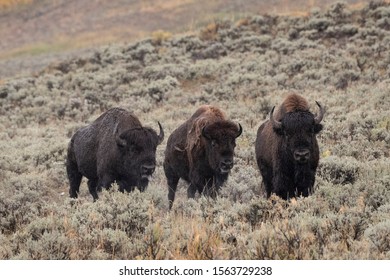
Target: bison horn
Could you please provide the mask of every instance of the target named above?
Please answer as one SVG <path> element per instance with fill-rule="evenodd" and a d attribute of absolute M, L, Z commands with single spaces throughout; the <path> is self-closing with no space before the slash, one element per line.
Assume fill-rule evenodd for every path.
<path fill-rule="evenodd" d="M 270 119 L 271 123 L 275 130 L 276 129 L 281 129 L 282 125 L 282 123 L 281 122 L 274 119 L 273 115 L 275 107 L 276 106 L 274 106 L 271 111 L 270 114 Z"/>
<path fill-rule="evenodd" d="M 160 132 L 158 136 L 158 144 L 161 144 L 164 139 L 164 132 L 161 124 L 160 123 L 159 121 L 158 123 L 160 131 Z"/>
<path fill-rule="evenodd" d="M 324 114 L 324 109 L 319 102 L 316 101 L 316 103 L 318 106 L 320 110 L 319 115 L 315 117 L 314 121 L 315 121 L 316 124 L 318 124 L 322 121 Z"/>
<path fill-rule="evenodd" d="M 240 136 L 241 135 L 243 130 L 241 125 L 240 124 L 239 122 L 238 125 L 238 130 L 239 128 L 238 133 L 236 137 L 236 138 Z"/>

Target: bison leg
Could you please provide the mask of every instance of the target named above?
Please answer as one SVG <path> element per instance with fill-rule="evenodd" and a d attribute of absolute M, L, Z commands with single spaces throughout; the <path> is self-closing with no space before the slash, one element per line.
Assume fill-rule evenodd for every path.
<path fill-rule="evenodd" d="M 169 190 L 168 191 L 168 195 L 169 209 L 171 209 L 172 208 L 173 202 L 175 198 L 175 194 L 176 192 L 177 186 L 179 179 L 178 177 L 170 177 L 168 180 L 168 186 Z"/>
<path fill-rule="evenodd" d="M 102 188 L 110 189 L 111 185 L 115 180 L 115 179 L 108 175 L 104 175 L 100 177 L 97 183 L 97 184 L 91 186 L 93 187 L 89 189 L 89 190 L 95 201 L 98 199 L 98 195 L 97 192 L 102 190 Z"/>
<path fill-rule="evenodd" d="M 117 181 L 117 183 L 119 187 L 119 191 L 123 193 L 124 193 L 124 191 L 130 192 L 134 191 L 135 187 L 136 186 L 131 186 L 124 181 L 120 180 L 121 181 Z"/>
<path fill-rule="evenodd" d="M 164 172 L 167 179 L 168 187 L 168 195 L 169 209 L 171 209 L 175 198 L 176 189 L 177 189 L 178 182 L 180 178 L 168 164 L 164 162 Z"/>
<path fill-rule="evenodd" d="M 299 170 L 299 172 L 296 172 L 295 179 L 294 177 L 294 182 L 296 186 L 297 193 L 296 196 L 301 196 L 305 197 L 309 196 L 312 192 L 315 181 L 315 171 L 307 169 L 305 170 Z"/>
<path fill-rule="evenodd" d="M 80 184 L 82 179 L 82 175 L 78 170 L 77 164 L 74 162 L 70 160 L 68 160 L 66 166 L 68 178 L 70 183 L 70 187 L 69 192 L 71 198 L 77 198 L 78 196 Z"/>
<path fill-rule="evenodd" d="M 89 191 L 93 197 L 95 202 L 98 198 L 97 191 L 97 180 L 88 180 L 88 187 Z"/>
<path fill-rule="evenodd" d="M 200 174 L 198 169 L 194 169 L 190 174 L 190 183 L 188 188 L 187 193 L 188 198 L 195 198 L 196 191 L 198 191 L 201 195 L 204 190 L 207 184 L 206 179 Z M 211 182 L 212 185 L 212 180 L 210 180 Z"/>
<path fill-rule="evenodd" d="M 203 194 L 206 196 L 210 196 L 213 199 L 215 199 L 219 191 L 220 187 L 220 186 L 216 181 L 216 178 L 212 179 L 211 178 L 208 182 L 207 180 L 206 186 L 205 186 Z M 213 182 L 214 180 L 215 182 Z"/>
<path fill-rule="evenodd" d="M 214 178 L 214 185 L 211 186 L 211 190 L 210 196 L 214 199 L 215 199 L 224 183 L 226 182 L 228 178 L 228 174 L 216 174 Z"/>
<path fill-rule="evenodd" d="M 273 173 L 272 168 L 270 168 L 266 165 L 262 163 L 259 163 L 259 169 L 262 176 L 264 187 L 266 192 L 267 198 L 269 198 L 272 192 L 273 187 L 272 183 Z"/>
<path fill-rule="evenodd" d="M 197 185 L 192 183 L 192 181 L 189 185 L 188 189 L 187 190 L 187 194 L 188 198 L 190 198 L 194 199 L 195 197 L 196 192 L 198 189 Z M 201 191 L 200 192 L 201 194 Z"/>
<path fill-rule="evenodd" d="M 272 192 L 273 192 L 280 197 L 286 200 L 290 198 L 295 197 L 295 190 L 290 192 L 290 188 L 294 186 L 294 182 L 282 173 L 280 174 L 274 174 L 273 183 L 273 188 Z"/>

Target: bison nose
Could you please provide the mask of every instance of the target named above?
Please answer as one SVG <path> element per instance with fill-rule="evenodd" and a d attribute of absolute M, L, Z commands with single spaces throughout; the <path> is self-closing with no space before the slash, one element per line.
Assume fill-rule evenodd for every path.
<path fill-rule="evenodd" d="M 152 175 L 154 173 L 155 169 L 155 165 L 142 165 L 141 167 L 141 171 L 142 175 Z"/>
<path fill-rule="evenodd" d="M 233 161 L 230 159 L 225 159 L 221 161 L 220 166 L 221 172 L 224 173 L 228 172 L 232 169 L 233 165 Z"/>
<path fill-rule="evenodd" d="M 308 161 L 310 155 L 310 151 L 307 149 L 300 149 L 295 151 L 294 152 L 294 159 L 299 162 L 304 163 Z"/>

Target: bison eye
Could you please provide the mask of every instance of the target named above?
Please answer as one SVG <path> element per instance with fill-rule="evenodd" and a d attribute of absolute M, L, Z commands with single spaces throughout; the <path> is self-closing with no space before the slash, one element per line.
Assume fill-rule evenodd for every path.
<path fill-rule="evenodd" d="M 215 141 L 217 140 L 212 140 L 211 143 L 212 146 L 215 147 L 219 144 Z"/>
<path fill-rule="evenodd" d="M 137 154 L 141 153 L 142 149 L 141 147 L 135 146 L 131 146 L 130 151 L 135 154 Z"/>

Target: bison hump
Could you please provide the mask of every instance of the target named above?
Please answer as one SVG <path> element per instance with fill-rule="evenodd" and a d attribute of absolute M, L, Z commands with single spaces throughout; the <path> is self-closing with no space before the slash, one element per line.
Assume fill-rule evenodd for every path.
<path fill-rule="evenodd" d="M 296 112 L 301 111 L 309 111 L 309 105 L 306 99 L 303 97 L 297 94 L 291 94 L 286 97 L 281 105 L 275 115 L 276 120 L 281 120 L 286 113 Z"/>

